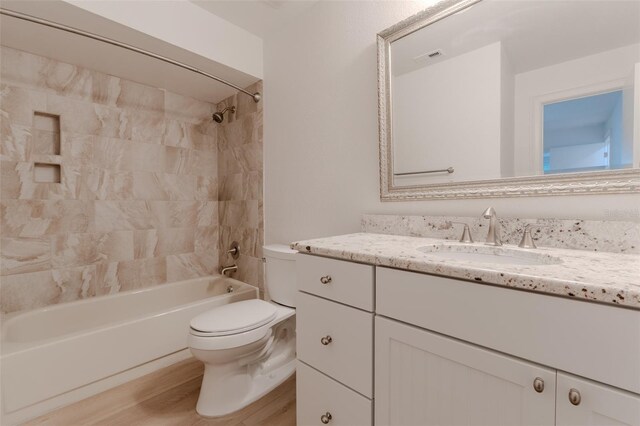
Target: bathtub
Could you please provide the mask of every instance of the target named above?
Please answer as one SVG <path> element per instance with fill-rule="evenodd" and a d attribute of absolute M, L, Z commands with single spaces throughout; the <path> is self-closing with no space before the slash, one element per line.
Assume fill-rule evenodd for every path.
<path fill-rule="evenodd" d="M 101 297 L 57 305 L 4 317 L 0 337 L 0 366 L 2 381 L 2 404 L 3 420 L 10 422 L 21 421 L 106 389 L 136 376 L 126 372 L 140 370 L 138 376 L 153 371 L 148 365 L 165 366 L 157 360 L 170 359 L 172 354 L 180 354 L 183 359 L 188 356 L 187 339 L 190 319 L 213 307 L 229 303 L 258 297 L 257 288 L 233 279 L 220 276 L 209 276 Z M 63 398 L 68 394 L 75 394 L 75 398 Z M 112 380 L 119 375 L 121 380 Z"/>

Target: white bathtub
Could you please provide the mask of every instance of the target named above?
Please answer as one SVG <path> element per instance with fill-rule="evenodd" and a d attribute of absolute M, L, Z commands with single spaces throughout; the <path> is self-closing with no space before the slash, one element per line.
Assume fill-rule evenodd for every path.
<path fill-rule="evenodd" d="M 60 398 L 66 394 L 74 393 L 82 398 L 97 392 L 78 392 L 78 389 L 90 387 L 99 391 L 111 386 L 98 384 L 137 367 L 144 375 L 154 368 L 139 368 L 177 353 L 186 353 L 189 322 L 196 315 L 215 306 L 258 297 L 257 289 L 247 284 L 220 276 L 212 276 L 52 306 L 6 317 L 2 323 L 0 362 L 2 382 L 2 404 L 3 420 L 20 421 L 80 398 Z M 112 386 L 120 383 L 112 380 Z M 56 403 L 45 403 L 52 400 Z"/>

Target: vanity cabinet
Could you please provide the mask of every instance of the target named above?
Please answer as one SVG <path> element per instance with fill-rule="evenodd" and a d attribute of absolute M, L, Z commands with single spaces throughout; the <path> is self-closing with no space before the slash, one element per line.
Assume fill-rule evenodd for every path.
<path fill-rule="evenodd" d="M 601 304 L 582 302 L 535 292 L 517 291 L 498 286 L 301 254 L 298 269 L 298 424 L 455 425 L 591 425 L 614 424 L 640 426 L 640 311 Z"/>
<path fill-rule="evenodd" d="M 376 425 L 499 425 L 553 425 L 555 416 L 555 397 L 556 377 L 555 370 L 517 359 L 382 317 L 377 317 L 375 321 L 376 336 L 375 361 L 376 398 L 375 413 Z"/>
<path fill-rule="evenodd" d="M 326 424 L 356 426 L 373 424 L 373 322 L 374 266 L 305 255 L 301 255 L 296 262 L 298 288 L 297 307 L 297 424 L 302 425 L 321 425 Z"/>
<path fill-rule="evenodd" d="M 640 425 L 640 311 L 582 302 L 535 293 L 512 290 L 443 277 L 379 267 L 376 271 L 375 368 L 375 425 L 507 424 L 564 425 Z"/>

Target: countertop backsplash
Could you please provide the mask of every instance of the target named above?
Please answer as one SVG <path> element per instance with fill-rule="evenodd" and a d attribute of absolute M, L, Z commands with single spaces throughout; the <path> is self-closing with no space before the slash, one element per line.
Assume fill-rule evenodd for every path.
<path fill-rule="evenodd" d="M 548 247 L 618 253 L 640 253 L 640 223 L 625 221 L 607 221 L 552 219 L 527 219 L 499 218 L 502 239 L 505 244 L 517 245 L 520 241 L 526 224 L 535 224 L 540 227 L 532 227 L 532 234 L 537 245 L 541 247 Z M 463 226 L 452 222 L 468 223 L 474 242 L 483 242 L 486 237 L 489 221 L 480 217 L 434 216 L 414 216 L 366 214 L 362 216 L 361 226 L 363 232 L 385 234 L 458 240 L 462 234 Z"/>

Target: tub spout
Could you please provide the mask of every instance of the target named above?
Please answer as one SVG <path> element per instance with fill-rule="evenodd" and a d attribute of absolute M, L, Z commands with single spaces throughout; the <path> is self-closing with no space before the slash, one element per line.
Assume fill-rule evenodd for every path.
<path fill-rule="evenodd" d="M 231 273 L 238 271 L 238 266 L 235 264 L 228 266 L 223 266 L 221 269 L 221 274 L 223 275 L 227 275 L 228 272 L 230 276 Z"/>

